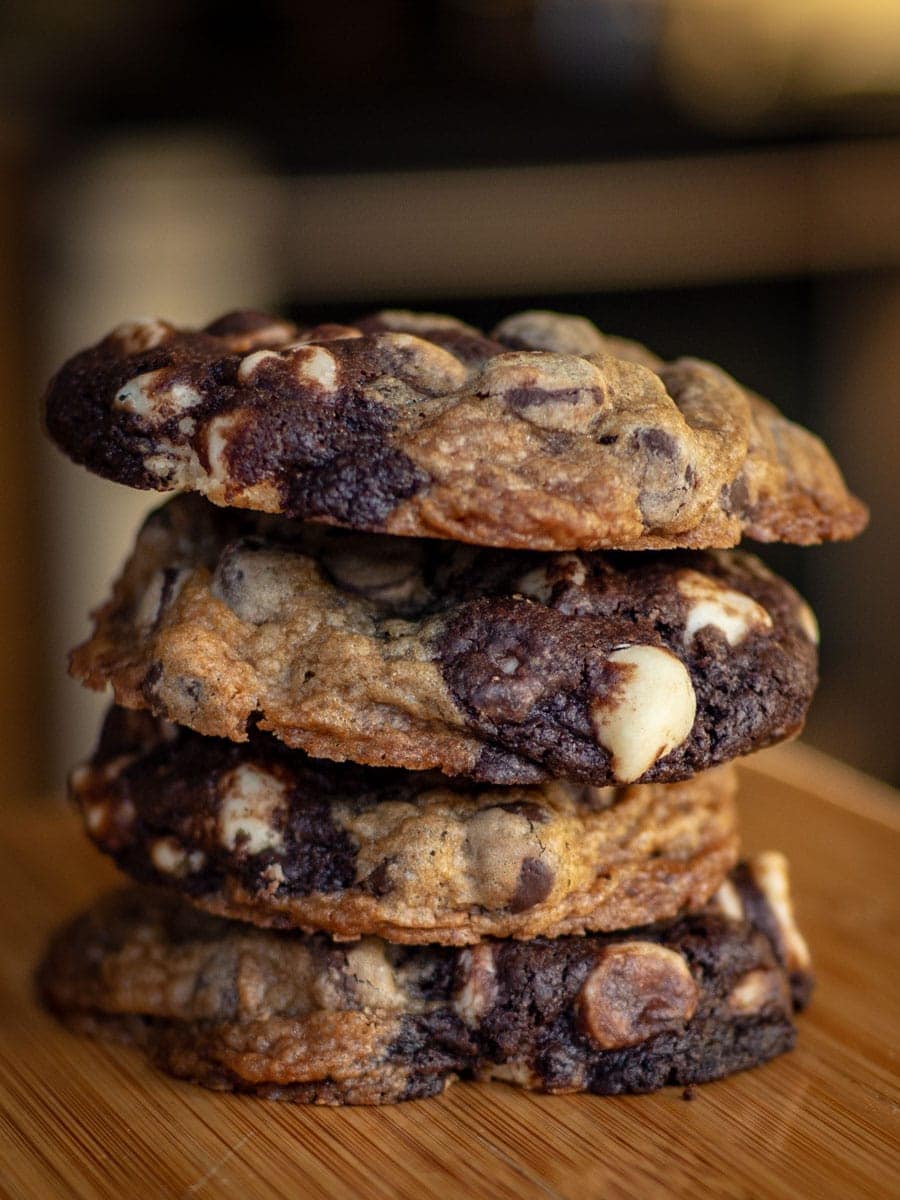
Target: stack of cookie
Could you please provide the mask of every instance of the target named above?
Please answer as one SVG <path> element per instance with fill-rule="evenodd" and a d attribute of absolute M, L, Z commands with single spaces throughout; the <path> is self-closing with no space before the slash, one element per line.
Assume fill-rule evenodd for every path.
<path fill-rule="evenodd" d="M 822 443 L 711 365 L 687 358 L 670 364 L 577 318 L 531 311 L 508 318 L 488 337 L 452 318 L 397 312 L 308 329 L 245 311 L 192 332 L 156 320 L 125 325 L 63 367 L 47 391 L 47 429 L 73 460 L 126 485 L 182 492 L 150 516 L 89 640 L 71 656 L 75 676 L 116 696 L 93 758 L 73 773 L 71 787 L 90 837 L 139 883 L 104 900 L 57 936 L 41 971 L 44 1000 L 76 1028 L 138 1041 L 165 1070 L 208 1086 L 318 1103 L 377 1103 L 435 1094 L 455 1077 L 498 1078 L 546 1091 L 639 1091 L 712 1079 L 766 1060 L 792 1046 L 794 1013 L 810 991 L 809 955 L 792 919 L 784 858 L 775 852 L 740 863 L 731 760 L 798 733 L 816 682 L 816 620 L 796 591 L 735 546 L 742 536 L 807 543 L 855 535 L 866 521 Z"/>

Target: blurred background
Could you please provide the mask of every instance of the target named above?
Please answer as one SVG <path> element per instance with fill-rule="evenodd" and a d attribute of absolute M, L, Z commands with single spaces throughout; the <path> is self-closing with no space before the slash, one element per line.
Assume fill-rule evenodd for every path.
<path fill-rule="evenodd" d="M 39 390 L 61 360 L 126 317 L 155 314 L 198 325 L 233 307 L 269 307 L 317 320 L 343 319 L 384 304 L 447 310 L 486 327 L 518 307 L 539 306 L 586 314 L 603 329 L 643 340 L 662 355 L 694 354 L 712 359 L 828 439 L 850 482 L 874 510 L 870 531 L 856 543 L 805 551 L 766 547 L 763 556 L 804 590 L 822 619 L 822 681 L 807 740 L 880 777 L 900 783 L 898 657 L 900 408 L 894 393 L 900 371 L 900 3 L 890 0 L 366 0 L 323 6 L 276 0 L 256 0 L 250 9 L 208 0 L 6 0 L 0 8 L 0 348 L 3 590 L 0 752 L 8 780 L 22 791 L 59 790 L 65 767 L 90 749 L 103 705 L 64 676 L 64 652 L 87 632 L 87 611 L 102 599 L 142 513 L 159 500 L 91 478 L 41 442 L 37 416 Z"/>

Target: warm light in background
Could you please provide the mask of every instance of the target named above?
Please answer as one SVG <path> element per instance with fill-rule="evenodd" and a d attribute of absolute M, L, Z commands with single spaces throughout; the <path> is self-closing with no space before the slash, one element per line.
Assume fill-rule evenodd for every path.
<path fill-rule="evenodd" d="M 900 4 L 895 0 L 866 0 L 862 3 L 848 3 L 844 0 L 667 0 L 663 5 L 661 56 L 666 80 L 679 104 L 715 126 L 750 123 L 777 112 L 786 115 L 804 106 L 821 104 L 837 98 L 900 92 Z"/>

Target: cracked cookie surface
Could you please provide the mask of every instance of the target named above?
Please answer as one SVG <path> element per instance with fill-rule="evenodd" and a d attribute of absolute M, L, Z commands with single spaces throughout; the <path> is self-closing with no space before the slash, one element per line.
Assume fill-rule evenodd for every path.
<path fill-rule="evenodd" d="M 528 787 L 493 789 L 431 773 L 415 773 L 314 760 L 257 731 L 244 745 L 201 736 L 143 713 L 112 709 L 91 762 L 73 771 L 69 786 L 92 840 L 135 880 L 171 886 L 208 911 L 266 926 L 324 931 L 343 940 L 374 933 L 393 942 L 466 944 L 488 937 L 530 938 L 646 925 L 702 906 L 737 860 L 734 768 L 722 766 L 681 784 L 602 788 L 559 781 Z"/>
<path fill-rule="evenodd" d="M 97 613 L 94 635 L 72 655 L 72 672 L 94 688 L 110 684 L 120 705 L 148 710 L 202 733 L 244 742 L 253 723 L 316 757 L 443 772 L 500 784 L 533 783 L 558 776 L 596 784 L 675 781 L 798 732 L 816 683 L 816 628 L 812 613 L 795 591 L 750 556 L 739 552 L 587 553 L 548 554 L 478 548 L 438 540 L 380 537 L 216 507 L 187 494 L 170 501 L 148 519 L 109 602 Z"/>
<path fill-rule="evenodd" d="M 133 887 L 104 898 L 55 937 L 39 973 L 43 1002 L 77 1030 L 138 1043 L 162 1069 L 212 1088 L 248 1092 L 274 1099 L 325 1104 L 374 1104 L 434 1095 L 456 1078 L 500 1079 L 542 1092 L 644 1092 L 670 1084 L 702 1082 L 756 1065 L 793 1046 L 792 1010 L 805 1004 L 811 985 L 808 954 L 791 918 L 784 858 L 770 853 L 737 868 L 708 908 L 677 921 L 618 934 L 517 942 L 496 941 L 465 948 L 395 946 L 373 937 L 351 945 L 336 945 L 321 935 L 266 931 L 205 915 L 169 893 Z"/>
<path fill-rule="evenodd" d="M 635 343 L 603 335 L 585 319 L 533 311 L 503 321 L 489 338 L 451 317 L 388 310 L 349 326 L 300 327 L 266 314 L 231 312 L 197 332 L 158 320 L 128 323 L 65 364 L 49 385 L 45 401 L 47 430 L 68 456 L 106 478 L 141 488 L 196 490 L 215 502 L 368 530 L 527 549 L 628 549 L 733 546 L 745 535 L 759 540 L 810 543 L 852 537 L 866 524 L 866 509 L 848 491 L 825 445 L 711 364 L 687 357 L 668 364 Z"/>

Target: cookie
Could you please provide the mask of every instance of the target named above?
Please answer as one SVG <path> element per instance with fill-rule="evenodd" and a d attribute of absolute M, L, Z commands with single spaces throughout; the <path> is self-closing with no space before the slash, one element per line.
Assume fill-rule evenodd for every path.
<path fill-rule="evenodd" d="M 72 772 L 70 788 L 92 840 L 135 880 L 171 886 L 208 911 L 266 926 L 321 931 L 344 940 L 374 933 L 392 942 L 466 944 L 488 937 L 532 938 L 649 924 L 703 906 L 738 858 L 733 767 L 719 767 L 686 783 L 601 789 L 560 780 L 529 788 L 490 789 L 427 772 L 415 773 L 314 760 L 255 730 L 245 744 L 201 736 L 143 713 L 112 709 L 92 761 Z"/>
<path fill-rule="evenodd" d="M 51 436 L 70 457 L 106 478 L 140 488 L 196 490 L 215 502 L 366 530 L 516 548 L 555 550 L 729 547 L 745 535 L 765 541 L 808 543 L 852 537 L 866 524 L 866 509 L 848 491 L 824 444 L 717 368 L 690 357 L 666 364 L 637 344 L 604 336 L 587 320 L 550 313 L 521 313 L 502 322 L 490 339 L 451 317 L 388 311 L 349 326 L 303 328 L 264 314 L 236 311 L 195 332 L 157 320 L 127 323 L 64 365 L 46 391 L 46 425 Z"/>
<path fill-rule="evenodd" d="M 109 602 L 98 613 L 93 637 L 73 653 L 71 671 L 94 688 L 111 683 L 118 703 L 143 708 L 205 734 L 245 741 L 251 722 L 317 757 L 459 774 L 497 784 L 526 784 L 560 776 L 594 784 L 675 781 L 798 732 L 816 683 L 816 622 L 800 597 L 753 558 L 740 553 L 548 554 L 475 548 L 448 542 L 353 533 L 211 506 L 199 497 L 183 494 L 150 516 Z"/>
<path fill-rule="evenodd" d="M 790 913 L 784 858 L 771 853 L 738 868 L 708 910 L 668 923 L 612 935 L 487 942 L 469 948 L 395 946 L 374 937 L 343 947 L 320 935 L 266 931 L 203 914 L 171 893 L 135 887 L 109 896 L 56 936 L 40 972 L 40 988 L 45 1003 L 77 1029 L 136 1042 L 165 1071 L 216 1089 L 249 1092 L 274 1099 L 325 1104 L 374 1104 L 434 1095 L 456 1078 L 499 1079 L 544 1092 L 639 1092 L 714 1079 L 768 1060 L 793 1045 L 792 1010 L 805 1002 L 811 985 L 808 954 Z"/>

